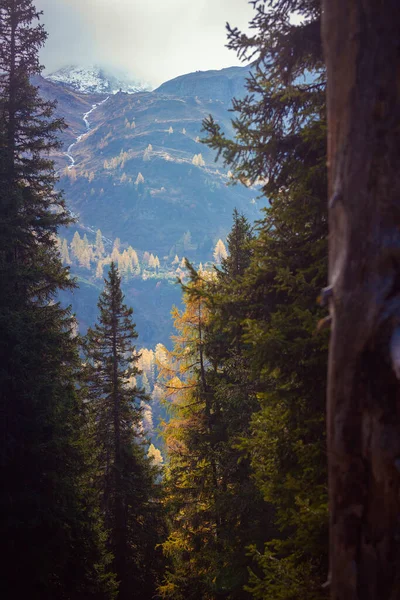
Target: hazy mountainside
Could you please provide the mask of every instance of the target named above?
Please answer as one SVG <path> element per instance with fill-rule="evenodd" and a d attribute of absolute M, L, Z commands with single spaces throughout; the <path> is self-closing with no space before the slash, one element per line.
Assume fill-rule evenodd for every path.
<path fill-rule="evenodd" d="M 134 308 L 142 345 L 167 344 L 171 326 L 169 315 L 172 304 L 180 302 L 180 288 L 173 284 L 179 271 L 182 258 L 186 256 L 196 264 L 213 261 L 213 252 L 219 239 L 224 240 L 230 228 L 233 207 L 243 212 L 252 221 L 260 216 L 257 204 L 258 189 L 230 185 L 230 173 L 214 162 L 215 154 L 200 142 L 202 120 L 210 113 L 229 133 L 231 126 L 230 101 L 233 95 L 240 95 L 248 69 L 235 67 L 218 71 L 192 73 L 167 82 L 154 92 L 103 94 L 90 94 L 79 92 L 68 84 L 41 78 L 37 80 L 43 95 L 58 101 L 57 114 L 64 117 L 70 127 L 61 137 L 65 148 L 54 156 L 68 206 L 78 219 L 77 225 L 61 233 L 69 245 L 76 230 L 87 235 L 85 259 L 72 259 L 72 269 L 80 279 L 80 290 L 74 294 L 73 304 L 83 328 L 92 322 L 96 313 L 95 300 L 103 281 L 99 273 L 107 262 L 93 251 L 96 230 L 101 229 L 106 250 L 110 256 L 114 239 L 119 238 L 120 257 L 130 246 L 137 253 L 139 262 L 138 270 L 127 269 L 124 278 L 125 291 Z M 151 268 L 143 257 L 152 254 L 161 263 L 157 269 Z"/>
<path fill-rule="evenodd" d="M 163 256 L 178 253 L 185 249 L 191 259 L 210 260 L 216 240 L 225 236 L 229 228 L 232 210 L 235 205 L 253 219 L 258 214 L 254 203 L 258 192 L 241 186 L 230 187 L 228 174 L 218 169 L 214 161 L 214 153 L 199 142 L 202 119 L 210 112 L 228 128 L 230 119 L 225 108 L 218 102 L 210 101 L 206 103 L 190 97 L 185 99 L 154 93 L 142 93 L 131 95 L 119 93 L 110 97 L 90 115 L 92 129 L 73 149 L 75 164 L 73 169 L 65 168 L 67 160 L 58 161 L 61 172 L 61 184 L 65 191 L 70 207 L 79 217 L 82 223 L 101 228 L 105 236 L 112 239 L 119 237 L 140 250 L 154 251 Z M 190 244 L 184 249 L 184 235 L 190 233 Z"/>
<path fill-rule="evenodd" d="M 44 99 L 57 102 L 55 112 L 55 116 L 64 118 L 69 127 L 58 135 L 66 149 L 74 141 L 78 136 L 86 131 L 86 129 L 82 116 L 91 108 L 93 104 L 102 101 L 106 96 L 103 94 L 82 94 L 67 86 L 62 85 L 40 76 L 36 76 L 32 78 L 33 83 L 40 88 L 40 94 Z M 63 157 L 63 151 L 56 156 Z M 62 161 L 66 160 L 62 157 Z"/>
<path fill-rule="evenodd" d="M 245 81 L 250 72 L 250 67 L 231 67 L 220 70 L 200 71 L 177 77 L 162 84 L 155 92 L 185 97 L 190 96 L 196 97 L 201 100 L 212 100 L 222 102 L 229 106 L 233 97 L 239 98 L 243 96 L 245 92 Z"/>

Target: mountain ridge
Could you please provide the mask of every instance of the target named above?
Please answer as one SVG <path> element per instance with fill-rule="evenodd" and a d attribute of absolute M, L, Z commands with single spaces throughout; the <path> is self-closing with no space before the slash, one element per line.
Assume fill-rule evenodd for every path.
<path fill-rule="evenodd" d="M 46 80 L 58 83 L 83 94 L 112 94 L 121 91 L 129 93 L 133 93 L 148 90 L 150 85 L 143 83 L 131 78 L 127 75 L 123 73 L 112 73 L 107 69 L 98 65 L 85 66 L 73 65 L 68 65 L 44 76 Z"/>
<path fill-rule="evenodd" d="M 167 95 L 188 96 L 196 97 L 203 101 L 212 100 L 230 104 L 233 97 L 241 98 L 245 93 L 245 81 L 249 77 L 251 69 L 251 66 L 235 66 L 217 70 L 197 71 L 179 76 L 165 82 L 153 91 Z"/>

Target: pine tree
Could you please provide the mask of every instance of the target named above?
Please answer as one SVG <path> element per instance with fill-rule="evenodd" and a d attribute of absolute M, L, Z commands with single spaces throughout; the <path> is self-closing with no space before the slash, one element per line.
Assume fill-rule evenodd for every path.
<path fill-rule="evenodd" d="M 251 227 L 244 215 L 239 213 L 235 207 L 233 214 L 233 226 L 227 238 L 228 252 L 224 246 L 225 252 L 220 253 L 221 257 L 220 263 L 221 263 L 220 273 L 223 279 L 229 277 L 234 280 L 243 275 L 250 264 L 250 260 L 253 253 L 251 242 L 254 238 Z"/>
<path fill-rule="evenodd" d="M 107 579 L 101 552 L 101 536 L 92 507 L 85 496 L 85 452 L 82 437 L 83 409 L 76 391 L 76 374 L 79 364 L 76 339 L 73 334 L 74 324 L 68 309 L 63 309 L 57 301 L 58 290 L 72 287 L 68 269 L 63 268 L 57 251 L 56 236 L 58 227 L 69 224 L 70 219 L 61 195 L 53 190 L 56 180 L 53 164 L 48 157 L 49 152 L 59 147 L 56 137 L 64 123 L 52 117 L 54 105 L 41 99 L 29 78 L 39 73 L 38 52 L 46 37 L 43 25 L 37 24 L 39 16 L 30 0 L 1 0 L 0 5 L 0 264 L 0 357 L 0 437 L 1 515 L 0 534 L 5 551 L 1 564 L 0 584 L 2 598 L 58 599 L 62 600 L 111 597 L 98 578 Z"/>
<path fill-rule="evenodd" d="M 146 455 L 140 433 L 141 411 L 140 402 L 148 399 L 144 390 L 130 383 L 141 373 L 136 366 L 139 358 L 134 345 L 137 335 L 132 318 L 132 309 L 126 306 L 121 288 L 121 280 L 114 262 L 112 262 L 98 305 L 100 313 L 98 323 L 88 331 L 84 345 L 86 367 L 85 374 L 87 402 L 93 418 L 97 452 L 96 486 L 101 496 L 101 508 L 109 535 L 109 547 L 114 557 L 114 568 L 119 586 L 119 599 L 124 600 L 132 597 L 147 598 L 154 584 L 151 579 L 154 575 L 149 564 L 145 565 L 145 560 L 155 560 L 153 542 L 154 546 L 158 534 L 156 494 L 154 480 L 156 472 Z"/>
<path fill-rule="evenodd" d="M 252 371 L 259 377 L 258 392 L 261 410 L 254 415 L 247 445 L 258 486 L 267 502 L 273 504 L 281 533 L 275 539 L 267 536 L 264 556 L 254 549 L 257 565 L 248 588 L 257 599 L 311 599 L 324 597 L 322 586 L 328 569 L 326 540 L 327 529 L 326 476 L 324 431 L 326 336 L 316 336 L 316 324 L 322 313 L 315 300 L 326 281 L 327 253 L 325 80 L 320 31 L 320 3 L 313 0 L 278 0 L 274 2 L 255 1 L 256 14 L 251 24 L 254 35 L 250 37 L 235 29 L 229 29 L 229 45 L 243 57 L 251 55 L 254 61 L 247 87 L 248 93 L 243 99 L 234 101 L 235 118 L 233 125 L 237 138 L 228 141 L 219 125 L 210 118 L 204 123 L 208 143 L 220 153 L 239 181 L 254 183 L 261 180 L 263 192 L 271 203 L 258 227 L 258 237 L 253 246 L 254 257 L 243 280 L 242 294 L 250 309 L 244 333 Z M 292 14 L 297 11 L 303 19 L 297 25 L 291 22 Z"/>

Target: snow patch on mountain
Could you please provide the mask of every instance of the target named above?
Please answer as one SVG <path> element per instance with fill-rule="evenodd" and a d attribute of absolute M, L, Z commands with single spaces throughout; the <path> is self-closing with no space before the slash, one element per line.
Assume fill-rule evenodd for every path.
<path fill-rule="evenodd" d="M 99 66 L 81 67 L 73 65 L 64 67 L 50 74 L 46 75 L 47 79 L 54 82 L 60 83 L 77 91 L 83 93 L 113 94 L 120 91 L 132 93 L 150 90 L 148 84 L 133 80 L 124 74 L 118 75 L 111 73 Z"/>

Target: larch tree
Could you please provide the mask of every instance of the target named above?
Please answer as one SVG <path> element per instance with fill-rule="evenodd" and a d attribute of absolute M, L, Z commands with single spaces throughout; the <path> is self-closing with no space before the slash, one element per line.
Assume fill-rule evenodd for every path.
<path fill-rule="evenodd" d="M 96 233 L 96 239 L 95 244 L 96 254 L 99 259 L 103 258 L 104 253 L 105 251 L 102 234 L 100 229 L 98 229 Z"/>
<path fill-rule="evenodd" d="M 396 0 L 380 3 L 373 0 L 350 4 L 342 0 L 331 2 L 324 0 L 323 4 L 323 29 L 328 80 L 329 241 L 329 287 L 324 291 L 330 306 L 332 325 L 329 362 L 328 400 L 328 451 L 329 467 L 331 600 L 363 600 L 394 599 L 400 597 L 400 539 L 399 535 L 400 489 L 400 342 L 399 259 L 400 237 L 400 109 L 399 72 L 400 6 Z"/>
<path fill-rule="evenodd" d="M 164 383 L 167 397 L 171 399 L 171 418 L 163 430 L 164 441 L 169 457 L 166 475 L 166 507 L 172 521 L 170 534 L 162 546 L 169 563 L 163 583 L 158 590 L 162 598 L 197 600 L 210 597 L 210 590 L 216 589 L 213 583 L 215 556 L 215 546 L 217 542 L 220 515 L 215 513 L 215 498 L 219 490 L 216 465 L 211 446 L 211 401 L 206 382 L 206 359 L 204 353 L 204 339 L 207 310 L 203 299 L 189 297 L 186 293 L 184 297 L 185 307 L 181 312 L 175 307 L 172 312 L 176 333 L 173 337 L 174 347 L 172 352 L 164 351 L 160 365 L 160 380 Z"/>
<path fill-rule="evenodd" d="M 145 181 L 143 175 L 139 172 L 135 181 L 135 185 L 138 186 L 145 183 L 143 182 Z"/>
<path fill-rule="evenodd" d="M 64 238 L 62 243 L 61 250 L 61 255 L 62 261 L 64 265 L 69 265 L 71 264 L 70 255 L 69 257 L 68 243 L 66 239 Z"/>
<path fill-rule="evenodd" d="M 204 277 L 186 262 L 189 280 L 184 289 L 185 311 L 174 310 L 176 332 L 174 350 L 160 359 L 161 377 L 165 379 L 165 391 L 171 395 L 171 418 L 164 428 L 164 438 L 169 458 L 166 472 L 167 506 L 171 515 L 171 533 L 163 546 L 170 563 L 160 594 L 165 598 L 217 599 L 244 600 L 251 597 L 244 587 L 249 581 L 249 567 L 252 561 L 247 548 L 252 543 L 259 551 L 263 549 L 264 532 L 271 513 L 252 477 L 247 452 L 239 447 L 241 438 L 249 435 L 251 418 L 258 405 L 254 385 L 250 378 L 243 351 L 245 346 L 240 339 L 240 321 L 247 316 L 248 305 L 234 288 L 238 286 L 250 259 L 248 247 L 251 238 L 249 225 L 237 215 L 230 238 L 240 259 L 241 271 L 237 272 L 227 263 L 224 270 L 211 277 Z"/>
<path fill-rule="evenodd" d="M 31 0 L 0 0 L 0 219 L 0 443 L 1 511 L 0 534 L 5 551 L 1 563 L 0 585 L 2 597 L 42 599 L 58 598 L 62 600 L 110 597 L 97 578 L 101 575 L 101 553 L 94 515 L 85 495 L 85 450 L 80 434 L 83 422 L 83 410 L 76 391 L 76 373 L 79 363 L 73 320 L 68 309 L 64 309 L 57 300 L 59 290 L 73 287 L 67 269 L 62 267 L 56 240 L 57 228 L 69 224 L 70 218 L 61 195 L 55 191 L 56 175 L 48 153 L 60 147 L 56 136 L 64 126 L 62 121 L 52 118 L 54 105 L 41 99 L 36 88 L 31 83 L 31 77 L 40 73 L 38 52 L 47 37 Z"/>
<path fill-rule="evenodd" d="M 220 239 L 219 239 L 216 244 L 216 245 L 214 249 L 213 256 L 216 263 L 217 264 L 221 264 L 222 261 L 227 258 L 227 252 L 224 244 L 222 240 Z"/>
<path fill-rule="evenodd" d="M 83 245 L 82 240 L 78 231 L 76 231 L 73 237 L 71 244 L 71 250 L 74 257 L 79 260 L 79 258 L 81 254 L 83 249 Z"/>

